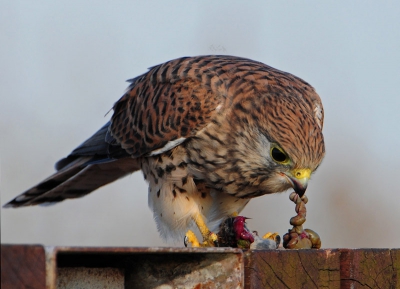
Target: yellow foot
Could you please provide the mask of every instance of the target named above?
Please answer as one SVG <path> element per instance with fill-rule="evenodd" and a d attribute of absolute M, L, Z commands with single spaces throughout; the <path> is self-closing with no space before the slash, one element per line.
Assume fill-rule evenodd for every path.
<path fill-rule="evenodd" d="M 196 236 L 193 232 L 194 231 L 189 230 L 186 234 L 184 240 L 184 244 L 186 248 L 190 242 L 192 247 L 200 247 L 200 244 Z"/>
<path fill-rule="evenodd" d="M 200 213 L 198 213 L 192 217 L 198 227 L 203 238 L 203 242 L 201 244 L 198 240 L 194 233 L 190 230 L 187 232 L 184 241 L 185 246 L 187 246 L 189 242 L 193 247 L 218 247 L 218 236 L 214 233 L 209 230 Z"/>
<path fill-rule="evenodd" d="M 186 234 L 184 238 L 184 244 L 186 248 L 189 245 L 187 244 L 191 244 L 191 247 L 218 247 L 218 238 L 216 234 L 211 232 L 210 233 L 208 237 L 201 243 L 199 242 L 197 237 L 196 236 L 193 231 L 189 230 Z"/>
<path fill-rule="evenodd" d="M 277 235 L 278 236 L 279 236 L 278 233 L 273 233 L 269 232 L 265 234 L 262 238 L 263 239 L 268 239 L 275 240 Z"/>
<path fill-rule="evenodd" d="M 278 233 L 273 233 L 269 232 L 265 234 L 262 238 L 263 239 L 269 239 L 275 241 L 277 245 L 277 247 L 279 246 L 281 239 L 281 238 Z"/>
<path fill-rule="evenodd" d="M 203 245 L 205 246 L 212 247 L 216 247 L 220 246 L 218 244 L 218 237 L 215 233 L 211 232 L 210 232 L 207 238 L 203 241 Z"/>

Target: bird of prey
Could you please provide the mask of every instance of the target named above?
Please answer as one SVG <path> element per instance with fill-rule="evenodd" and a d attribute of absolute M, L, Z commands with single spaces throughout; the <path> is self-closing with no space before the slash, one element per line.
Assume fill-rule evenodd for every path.
<path fill-rule="evenodd" d="M 213 246 L 218 238 L 213 232 L 221 221 L 240 212 L 252 198 L 284 191 L 292 187 L 301 197 L 305 192 L 308 181 L 323 159 L 325 151 L 322 131 L 324 114 L 320 98 L 312 86 L 298 77 L 250 59 L 223 55 L 178 58 L 150 68 L 147 72 L 131 80 L 127 91 L 114 105 L 111 120 L 92 136 L 55 165 L 57 171 L 51 176 L 9 202 L 5 207 L 18 207 L 59 202 L 67 199 L 81 197 L 107 184 L 138 170 L 142 170 L 144 177 L 149 184 L 148 201 L 161 235 L 165 240 L 184 237 L 194 246 Z M 204 240 L 199 242 L 193 231 L 197 226 Z"/>

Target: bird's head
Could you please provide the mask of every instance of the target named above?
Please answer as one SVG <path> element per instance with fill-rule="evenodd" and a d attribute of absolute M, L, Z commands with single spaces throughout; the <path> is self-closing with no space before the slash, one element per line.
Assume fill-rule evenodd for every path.
<path fill-rule="evenodd" d="M 237 107 L 241 108 L 232 112 L 230 124 L 239 123 L 236 135 L 232 141 L 237 144 L 239 153 L 237 157 L 245 160 L 240 166 L 241 172 L 246 178 L 246 186 L 239 187 L 236 196 L 251 197 L 284 191 L 293 188 L 301 197 L 305 192 L 310 178 L 322 161 L 325 153 L 325 147 L 322 131 L 324 114 L 322 104 L 318 95 L 311 86 L 297 78 L 288 74 L 277 73 L 276 78 L 280 81 L 275 84 L 270 80 L 265 91 L 258 91 L 257 97 L 241 99 Z"/>
<path fill-rule="evenodd" d="M 279 100 L 285 110 L 278 114 L 270 113 L 266 122 L 268 125 L 262 135 L 265 139 L 262 141 L 267 148 L 264 152 L 264 155 L 272 172 L 271 184 L 275 186 L 277 191 L 284 191 L 292 187 L 299 196 L 303 196 L 307 188 L 308 182 L 312 174 L 319 166 L 324 156 L 325 152 L 324 140 L 322 133 L 322 126 L 323 116 L 322 107 L 317 107 L 310 114 L 310 109 L 305 105 L 301 106 L 301 101 L 294 101 L 289 99 Z M 314 111 L 319 108 L 321 111 Z"/>
<path fill-rule="evenodd" d="M 226 190 L 235 192 L 235 196 L 249 198 L 285 191 L 292 188 L 301 196 L 305 193 L 310 178 L 322 161 L 325 153 L 325 148 L 322 130 L 322 113 L 318 110 L 313 114 L 313 110 L 304 103 L 301 98 L 296 100 L 282 97 L 278 95 L 276 100 L 270 99 L 267 104 L 263 104 L 263 98 L 257 99 L 259 105 L 263 106 L 265 110 L 253 110 L 248 114 L 232 113 L 230 125 L 238 124 L 235 128 L 235 134 L 232 134 L 231 143 L 235 144 L 230 155 L 236 164 L 225 171 L 234 173 L 239 172 L 236 180 L 231 177 L 227 181 Z M 250 107 L 256 105 L 241 101 L 241 105 Z M 268 105 L 273 102 L 276 106 Z"/>

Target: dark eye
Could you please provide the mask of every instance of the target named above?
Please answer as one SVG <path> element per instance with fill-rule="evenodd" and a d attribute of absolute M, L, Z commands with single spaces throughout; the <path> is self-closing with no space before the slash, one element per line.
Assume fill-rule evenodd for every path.
<path fill-rule="evenodd" d="M 281 150 L 276 147 L 273 147 L 271 150 L 271 155 L 274 160 L 279 163 L 287 163 L 289 160 L 288 156 Z"/>

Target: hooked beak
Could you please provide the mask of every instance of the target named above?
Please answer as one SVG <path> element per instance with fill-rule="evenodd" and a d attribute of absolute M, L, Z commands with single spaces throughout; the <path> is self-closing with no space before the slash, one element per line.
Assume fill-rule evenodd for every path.
<path fill-rule="evenodd" d="M 291 173 L 286 173 L 285 175 L 291 184 L 296 193 L 301 197 L 305 194 L 306 188 L 307 190 L 308 181 L 310 178 L 311 174 L 311 170 L 309 169 L 295 169 L 290 172 Z"/>

